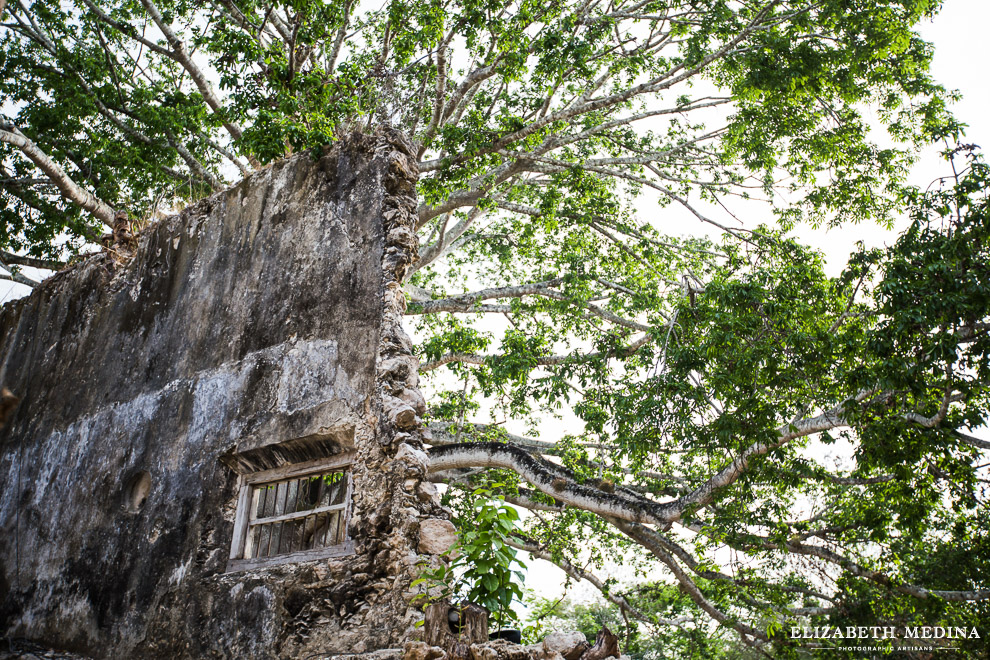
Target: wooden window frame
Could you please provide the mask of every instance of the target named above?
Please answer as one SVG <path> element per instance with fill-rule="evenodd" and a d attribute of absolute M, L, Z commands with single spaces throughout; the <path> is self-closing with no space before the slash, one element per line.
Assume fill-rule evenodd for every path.
<path fill-rule="evenodd" d="M 354 544 L 347 534 L 347 526 L 350 519 L 353 488 L 352 466 L 355 453 L 350 452 L 339 455 L 242 475 L 238 479 L 239 488 L 232 542 L 226 572 L 235 572 L 260 569 L 278 565 L 350 555 L 354 553 Z M 244 558 L 247 537 L 252 521 L 252 489 L 259 484 L 276 483 L 316 474 L 326 473 L 334 470 L 343 471 L 346 476 L 347 484 L 343 506 L 343 519 L 344 537 L 343 542 L 326 547 L 256 558 Z M 286 514 L 287 519 L 298 514 Z"/>

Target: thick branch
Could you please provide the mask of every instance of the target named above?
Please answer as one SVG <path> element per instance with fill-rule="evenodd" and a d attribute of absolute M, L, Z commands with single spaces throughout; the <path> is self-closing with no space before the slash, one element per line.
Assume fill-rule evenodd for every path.
<path fill-rule="evenodd" d="M 951 435 L 953 435 L 964 443 L 977 448 L 990 450 L 990 442 L 954 430 Z"/>
<path fill-rule="evenodd" d="M 617 471 L 626 474 L 633 474 L 640 478 L 664 483 L 665 487 L 660 493 L 675 497 L 687 491 L 687 480 L 676 476 L 645 470 L 635 470 L 621 466 L 609 465 L 587 459 L 583 464 L 600 470 Z M 426 443 L 432 446 L 443 446 L 455 444 L 462 444 L 456 433 L 457 427 L 484 432 L 493 428 L 492 425 L 473 423 L 430 422 L 428 426 L 433 437 Z M 561 454 L 561 449 L 554 443 L 509 433 L 499 428 L 500 436 L 512 444 L 543 456 L 556 456 Z M 589 442 L 579 442 L 578 445 L 584 448 L 608 452 L 615 448 L 611 445 Z M 624 484 L 618 487 L 641 493 L 657 493 L 655 488 Z"/>
<path fill-rule="evenodd" d="M 430 472 L 434 473 L 463 468 L 478 467 L 508 469 L 515 472 L 541 492 L 564 503 L 598 515 L 622 520 L 667 526 L 670 521 L 679 515 L 675 506 L 669 503 L 663 504 L 625 492 L 610 493 L 578 483 L 567 469 L 536 458 L 519 447 L 500 443 L 463 443 L 430 448 Z"/>
<path fill-rule="evenodd" d="M 58 188 L 63 197 L 90 213 L 109 227 L 112 227 L 115 210 L 107 204 L 79 186 L 67 175 L 65 171 L 46 154 L 39 149 L 36 144 L 13 127 L 8 125 L 6 129 L 0 129 L 0 140 L 16 147 L 41 169 Z"/>
<path fill-rule="evenodd" d="M 411 315 L 428 314 L 445 312 L 450 313 L 460 312 L 469 313 L 479 310 L 478 302 L 484 300 L 508 298 L 520 298 L 528 296 L 539 296 L 570 303 L 588 310 L 590 314 L 620 326 L 644 332 L 652 331 L 651 327 L 622 317 L 590 302 L 572 299 L 562 292 L 549 288 L 563 281 L 558 279 L 529 284 L 481 290 L 445 299 L 414 303 L 409 305 L 406 314 Z"/>
<path fill-rule="evenodd" d="M 21 265 L 36 268 L 56 271 L 66 266 L 66 264 L 58 261 L 42 259 L 26 256 L 17 255 L 6 251 L 0 250 L 0 260 L 7 264 Z"/>
<path fill-rule="evenodd" d="M 584 362 L 605 357 L 628 357 L 650 342 L 652 335 L 644 335 L 632 341 L 627 347 L 608 351 L 566 355 L 554 355 L 537 358 L 532 361 L 536 366 L 553 366 L 568 363 Z M 448 363 L 455 362 L 467 364 L 484 365 L 486 361 L 498 356 L 490 356 L 468 353 L 449 353 L 433 361 L 423 363 L 420 367 L 420 372 L 424 374 Z"/>
<path fill-rule="evenodd" d="M 509 298 L 519 298 L 527 295 L 538 294 L 562 282 L 561 277 L 550 280 L 521 285 L 497 288 L 491 288 L 464 294 L 445 299 L 409 304 L 406 314 L 427 314 L 443 312 L 462 311 L 470 310 L 475 303 L 482 300 Z"/>

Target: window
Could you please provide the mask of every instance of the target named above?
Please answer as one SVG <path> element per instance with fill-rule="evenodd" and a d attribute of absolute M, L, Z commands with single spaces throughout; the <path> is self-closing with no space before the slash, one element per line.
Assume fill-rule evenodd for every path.
<path fill-rule="evenodd" d="M 247 570 L 273 565 L 348 554 L 353 548 L 346 534 L 351 496 L 351 454 L 242 475 L 235 526 L 228 571 Z"/>

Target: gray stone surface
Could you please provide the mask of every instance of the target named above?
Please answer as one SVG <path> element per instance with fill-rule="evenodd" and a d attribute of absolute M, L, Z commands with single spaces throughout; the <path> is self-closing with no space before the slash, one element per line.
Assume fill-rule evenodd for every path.
<path fill-rule="evenodd" d="M 24 399 L 0 435 L 0 636 L 97 657 L 251 658 L 304 657 L 316 653 L 363 653 L 402 645 L 418 615 L 405 600 L 420 557 L 415 553 L 421 519 L 445 515 L 435 497 L 422 498 L 418 465 L 394 458 L 399 444 L 417 451 L 423 448 L 419 406 L 401 416 L 402 436 L 383 408 L 384 397 L 415 400 L 416 362 L 400 323 L 404 303 L 399 285 L 407 264 L 415 257 L 414 213 L 416 172 L 408 143 L 396 134 L 349 137 L 318 158 L 305 153 L 273 165 L 143 232 L 133 260 L 121 266 L 102 254 L 52 277 L 30 296 L 0 308 L 0 382 Z M 347 451 L 355 451 L 353 512 L 348 532 L 356 547 L 352 556 L 226 574 L 239 474 Z"/>

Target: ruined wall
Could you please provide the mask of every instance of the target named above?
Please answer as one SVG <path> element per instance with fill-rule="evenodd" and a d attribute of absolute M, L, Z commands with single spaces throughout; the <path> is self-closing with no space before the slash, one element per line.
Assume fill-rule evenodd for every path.
<path fill-rule="evenodd" d="M 443 515 L 425 475 L 419 416 L 424 411 L 409 340 L 399 326 L 404 301 L 398 284 L 417 247 L 413 226 L 416 172 L 411 146 L 394 132 L 350 136 L 318 158 L 306 153 L 284 160 L 144 231 L 133 260 L 117 267 L 109 255 L 96 256 L 46 281 L 32 295 L 0 308 L 0 381 L 23 399 L 9 425 L 0 434 L 0 635 L 99 657 L 305 657 L 314 653 L 363 652 L 402 644 L 418 614 L 407 607 L 421 519 Z M 225 574 L 234 522 L 238 474 L 354 450 L 353 511 L 348 532 L 355 545 L 354 555 Z M 151 482 L 147 497 L 138 507 L 129 489 L 146 473 Z"/>

